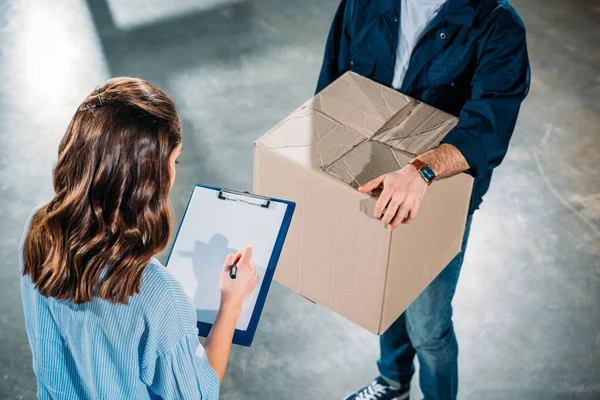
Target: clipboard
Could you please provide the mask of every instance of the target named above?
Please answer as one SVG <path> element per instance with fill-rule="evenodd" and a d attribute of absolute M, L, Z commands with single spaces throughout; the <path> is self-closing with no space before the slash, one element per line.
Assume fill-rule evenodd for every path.
<path fill-rule="evenodd" d="M 239 251 L 245 246 L 253 246 L 253 261 L 259 276 L 259 282 L 254 291 L 243 305 L 233 338 L 233 343 L 248 347 L 252 343 L 295 208 L 294 202 L 260 196 L 245 192 L 241 192 L 197 184 L 193 189 L 166 263 L 166 266 L 182 285 L 186 293 L 191 297 L 197 313 L 198 336 L 206 337 L 212 328 L 218 310 L 220 299 L 219 281 L 226 256 Z"/>

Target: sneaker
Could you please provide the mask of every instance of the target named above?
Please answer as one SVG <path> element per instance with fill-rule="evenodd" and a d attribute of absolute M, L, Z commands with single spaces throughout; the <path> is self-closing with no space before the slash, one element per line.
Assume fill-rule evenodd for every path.
<path fill-rule="evenodd" d="M 383 377 L 379 376 L 369 385 L 346 397 L 344 400 L 406 400 L 409 398 L 410 386 L 404 386 L 399 389 L 391 387 Z"/>

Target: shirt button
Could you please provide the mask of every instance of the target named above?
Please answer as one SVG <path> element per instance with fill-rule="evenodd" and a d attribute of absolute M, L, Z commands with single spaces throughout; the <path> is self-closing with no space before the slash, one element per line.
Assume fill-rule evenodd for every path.
<path fill-rule="evenodd" d="M 393 19 L 394 22 L 397 22 L 398 21 L 398 17 L 396 16 L 394 16 Z"/>
<path fill-rule="evenodd" d="M 456 83 L 454 82 L 452 82 L 451 85 L 452 88 L 456 88 Z"/>
<path fill-rule="evenodd" d="M 351 60 L 350 63 L 351 67 L 352 66 L 354 65 L 354 61 Z"/>
<path fill-rule="evenodd" d="M 441 32 L 439 36 L 441 38 L 439 39 L 445 40 L 447 38 L 447 34 L 445 32 Z"/>

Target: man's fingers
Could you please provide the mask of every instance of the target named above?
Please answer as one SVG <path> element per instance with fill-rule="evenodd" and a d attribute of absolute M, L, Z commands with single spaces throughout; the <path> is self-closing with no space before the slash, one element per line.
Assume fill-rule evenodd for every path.
<path fill-rule="evenodd" d="M 383 212 L 388 205 L 392 197 L 393 193 L 394 192 L 385 188 L 384 188 L 383 192 L 382 192 L 377 201 L 374 212 L 374 217 L 378 219 L 382 217 Z"/>
<path fill-rule="evenodd" d="M 389 230 L 394 230 L 399 227 L 402 223 L 403 219 L 403 217 L 401 217 L 399 213 L 397 213 L 393 220 L 392 219 L 391 223 L 387 226 Z"/>
<path fill-rule="evenodd" d="M 404 199 L 404 195 L 395 194 L 391 199 L 387 207 L 385 214 L 382 219 L 382 222 L 387 225 L 388 224 L 392 221 L 402 203 Z"/>
<path fill-rule="evenodd" d="M 401 221 L 405 220 L 408 217 L 411 210 L 410 205 L 410 203 L 406 202 L 404 202 L 399 209 L 397 214 Z"/>
<path fill-rule="evenodd" d="M 380 186 L 383 182 L 385 175 L 382 175 L 377 178 L 372 180 L 366 184 L 358 188 L 359 191 L 363 193 L 369 193 Z"/>
<path fill-rule="evenodd" d="M 388 229 L 392 230 L 395 229 L 403 223 L 403 222 L 409 214 L 410 212 L 410 205 L 405 201 L 399 208 L 395 216 L 388 226 Z"/>
<path fill-rule="evenodd" d="M 414 205 L 411 207 L 409 215 L 407 219 L 404 223 L 409 223 L 413 221 L 417 216 L 419 211 L 421 201 L 416 201 Z"/>

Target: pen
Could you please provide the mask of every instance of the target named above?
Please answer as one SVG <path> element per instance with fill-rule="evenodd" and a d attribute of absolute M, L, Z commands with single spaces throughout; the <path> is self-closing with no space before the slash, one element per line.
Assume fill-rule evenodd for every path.
<path fill-rule="evenodd" d="M 236 279 L 237 269 L 237 264 L 239 260 L 241 257 L 241 253 L 237 253 L 236 256 L 235 261 L 230 270 L 229 273 L 231 279 Z"/>

